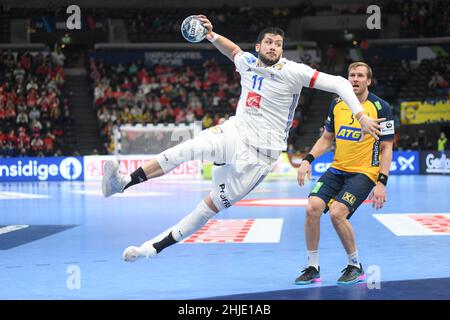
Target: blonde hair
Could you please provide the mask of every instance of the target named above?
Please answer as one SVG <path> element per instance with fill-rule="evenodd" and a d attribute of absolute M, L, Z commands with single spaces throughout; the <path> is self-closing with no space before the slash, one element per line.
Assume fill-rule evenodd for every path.
<path fill-rule="evenodd" d="M 358 67 L 362 66 L 367 68 L 367 78 L 370 79 L 372 78 L 372 71 L 371 67 L 367 64 L 363 62 L 353 62 L 355 63 L 351 63 L 348 68 L 348 72 L 350 73 L 350 70 Z"/>

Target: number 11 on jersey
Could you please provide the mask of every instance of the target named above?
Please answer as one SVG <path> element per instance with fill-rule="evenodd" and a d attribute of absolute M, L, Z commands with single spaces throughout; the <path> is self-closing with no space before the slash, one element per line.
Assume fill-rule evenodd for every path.
<path fill-rule="evenodd" d="M 255 89 L 257 82 L 259 82 L 258 89 L 256 90 L 261 90 L 263 79 L 264 81 L 264 77 L 259 77 L 256 75 L 255 74 L 252 78 L 253 80 L 252 89 Z"/>

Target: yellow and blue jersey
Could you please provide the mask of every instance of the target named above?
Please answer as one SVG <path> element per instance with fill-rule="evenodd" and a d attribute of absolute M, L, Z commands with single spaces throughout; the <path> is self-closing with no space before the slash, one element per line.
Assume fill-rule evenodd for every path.
<path fill-rule="evenodd" d="M 335 98 L 330 105 L 328 116 L 325 125 L 326 131 L 335 133 L 336 144 L 336 148 L 333 162 L 331 166 L 332 170 L 341 171 L 351 173 L 363 173 L 376 183 L 380 168 L 380 161 L 381 155 L 380 142 L 375 140 L 371 135 L 366 134 L 363 141 L 359 142 L 361 135 L 361 128 L 360 124 L 354 116 L 350 108 L 339 98 Z M 373 118 L 386 118 L 384 125 L 391 129 L 387 131 L 388 134 L 380 135 L 380 141 L 388 141 L 394 139 L 393 129 L 394 123 L 391 109 L 388 103 L 370 92 L 367 99 L 362 105 L 367 115 Z"/>

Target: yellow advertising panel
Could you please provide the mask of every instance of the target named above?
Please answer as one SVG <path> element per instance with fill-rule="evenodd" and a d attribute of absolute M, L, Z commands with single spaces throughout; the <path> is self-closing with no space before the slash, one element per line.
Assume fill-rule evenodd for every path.
<path fill-rule="evenodd" d="M 415 101 L 410 101 L 401 103 L 401 124 L 415 124 L 434 123 L 439 122 L 450 121 L 450 101 L 441 101 L 434 104 L 429 103 L 425 102 Z"/>

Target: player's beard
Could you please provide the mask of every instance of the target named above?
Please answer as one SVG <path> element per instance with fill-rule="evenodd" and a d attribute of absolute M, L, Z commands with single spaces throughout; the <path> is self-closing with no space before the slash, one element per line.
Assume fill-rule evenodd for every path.
<path fill-rule="evenodd" d="M 259 53 L 258 57 L 261 62 L 268 66 L 272 66 L 280 61 L 281 55 L 274 59 L 271 59 L 264 55 L 260 53 Z"/>

